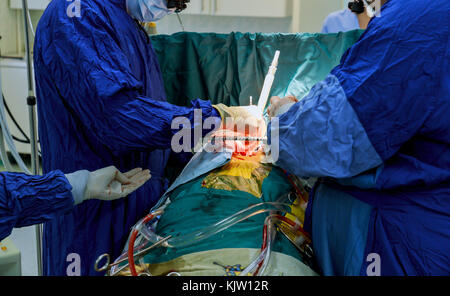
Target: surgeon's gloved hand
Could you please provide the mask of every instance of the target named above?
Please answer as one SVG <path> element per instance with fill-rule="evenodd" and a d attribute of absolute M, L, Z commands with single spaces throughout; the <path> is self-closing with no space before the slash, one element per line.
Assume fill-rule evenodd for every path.
<path fill-rule="evenodd" d="M 279 98 L 281 97 L 273 96 L 270 101 L 271 103 L 267 111 L 270 118 L 274 117 L 278 117 L 287 112 L 294 104 L 298 102 L 297 98 L 293 96 L 288 96 L 284 98 Z"/>
<path fill-rule="evenodd" d="M 248 130 L 250 129 L 251 136 L 256 137 L 264 135 L 266 127 L 265 122 L 262 115 L 258 110 L 257 106 L 241 106 L 230 107 L 223 104 L 219 104 L 212 106 L 220 113 L 222 120 L 222 128 L 232 131 L 239 132 L 243 134 L 249 134 Z M 247 130 L 244 129 L 247 125 Z"/>
<path fill-rule="evenodd" d="M 263 115 L 258 112 L 257 106 L 253 105 L 249 106 L 232 106 L 230 107 L 223 104 L 219 104 L 217 105 L 213 105 L 213 106 L 220 114 L 222 118 L 222 119 L 227 118 L 231 118 L 235 119 L 240 118 L 246 119 L 247 118 L 253 117 L 257 118 L 262 116 Z"/>
<path fill-rule="evenodd" d="M 91 172 L 84 170 L 65 175 L 72 186 L 72 193 L 75 205 L 79 204 L 86 200 L 95 199 L 107 201 L 111 201 L 125 197 L 136 190 L 144 184 L 151 178 L 150 171 L 139 168 L 134 169 L 126 173 L 121 173 L 118 169 L 113 166 L 111 166 Z"/>

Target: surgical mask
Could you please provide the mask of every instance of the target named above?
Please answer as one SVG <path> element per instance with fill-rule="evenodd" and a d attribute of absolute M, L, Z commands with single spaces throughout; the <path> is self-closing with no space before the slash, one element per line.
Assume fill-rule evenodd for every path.
<path fill-rule="evenodd" d="M 126 5 L 128 14 L 139 21 L 144 22 L 152 22 L 157 21 L 170 14 L 174 12 L 175 9 L 167 9 L 167 0 L 126 0 Z"/>

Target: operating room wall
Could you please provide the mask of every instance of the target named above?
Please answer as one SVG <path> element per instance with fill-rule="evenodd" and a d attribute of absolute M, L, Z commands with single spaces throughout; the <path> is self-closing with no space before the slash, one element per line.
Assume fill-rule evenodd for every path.
<path fill-rule="evenodd" d="M 8 1 L 0 0 L 0 35 L 2 38 L 0 41 L 0 51 L 2 54 L 9 53 L 17 51 L 17 29 L 16 22 L 17 20 L 15 11 L 9 9 L 9 5 Z"/>
<path fill-rule="evenodd" d="M 290 32 L 291 18 L 270 18 L 248 17 L 223 16 L 193 15 L 183 15 L 182 13 L 181 18 L 186 31 L 197 32 L 205 32 L 228 33 L 233 31 L 248 32 L 261 32 L 265 33 L 278 32 Z M 159 34 L 170 34 L 181 31 L 181 26 L 176 16 L 177 15 L 171 15 L 157 22 L 157 30 Z"/>
<path fill-rule="evenodd" d="M 299 22 L 299 29 L 296 31 L 303 32 L 321 32 L 324 20 L 330 13 L 339 10 L 343 8 L 344 2 L 337 0 L 308 0 L 306 1 L 301 1 L 299 11 L 300 15 Z M 346 0 L 343 1 L 347 2 Z"/>
<path fill-rule="evenodd" d="M 258 32 L 267 33 L 280 32 L 284 33 L 295 32 L 320 32 L 322 28 L 323 22 L 328 14 L 346 7 L 349 0 L 294 0 L 299 2 L 298 11 L 291 11 L 298 19 L 299 28 L 293 28 L 292 25 L 294 17 L 277 18 L 267 17 L 251 17 L 229 16 L 200 15 L 192 14 L 180 14 L 181 18 L 186 31 L 197 32 L 205 32 L 228 33 L 235 31 L 244 32 Z M 157 30 L 159 34 L 172 34 L 181 31 L 182 29 L 176 15 L 171 15 L 157 22 Z"/>
<path fill-rule="evenodd" d="M 9 1 L 4 0 L 0 0 L 0 36 L 2 37 L 0 40 L 0 51 L 3 56 L 23 56 L 25 46 L 23 29 L 23 16 L 20 10 L 12 9 L 9 6 Z M 31 21 L 34 29 L 36 28 L 43 11 L 37 10 L 31 10 L 30 15 Z M 33 45 L 34 37 L 30 32 L 30 39 Z"/>

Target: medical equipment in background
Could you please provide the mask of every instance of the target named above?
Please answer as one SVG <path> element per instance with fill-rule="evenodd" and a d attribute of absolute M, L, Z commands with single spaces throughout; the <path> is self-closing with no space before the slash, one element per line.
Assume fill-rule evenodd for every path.
<path fill-rule="evenodd" d="M 14 169 L 10 162 L 7 154 L 5 145 L 5 141 L 13 157 L 19 166 L 22 171 L 28 174 L 31 174 L 30 170 L 27 167 L 20 156 L 14 143 L 14 138 L 11 134 L 8 126 L 7 119 L 5 111 L 5 106 L 7 106 L 4 101 L 3 95 L 0 95 L 0 125 L 1 129 L 0 134 L 0 155 L 3 163 L 7 171 L 13 171 Z M 0 82 L 0 90 L 1 88 L 1 81 Z M 1 74 L 0 79 L 1 80 Z"/>
<path fill-rule="evenodd" d="M 21 253 L 16 247 L 10 239 L 7 238 L 0 242 L 0 276 L 18 276 L 22 275 L 21 270 Z"/>
<path fill-rule="evenodd" d="M 264 83 L 260 96 L 258 103 L 258 109 L 261 115 L 262 114 L 263 114 L 265 107 L 267 103 L 272 86 L 277 69 L 280 52 L 278 49 L 275 53 L 275 55 L 266 77 Z"/>
<path fill-rule="evenodd" d="M 23 172 L 30 174 L 39 175 L 39 169 L 38 144 L 37 138 L 36 107 L 36 99 L 34 91 L 32 68 L 31 49 L 29 32 L 31 27 L 29 21 L 31 21 L 27 0 L 22 0 L 23 13 L 25 36 L 25 42 L 27 69 L 28 95 L 27 100 L 29 115 L 31 154 L 31 172 L 27 167 L 18 153 L 12 137 L 8 127 L 6 115 L 4 109 L 3 95 L 1 91 L 1 76 L 0 79 L 0 124 L 1 128 L 0 137 L 0 155 L 7 170 L 12 170 L 4 144 L 4 139 L 6 142 L 12 155 Z M 38 275 L 42 275 L 42 225 L 36 225 L 35 228 L 36 232 L 37 254 L 37 259 Z"/>

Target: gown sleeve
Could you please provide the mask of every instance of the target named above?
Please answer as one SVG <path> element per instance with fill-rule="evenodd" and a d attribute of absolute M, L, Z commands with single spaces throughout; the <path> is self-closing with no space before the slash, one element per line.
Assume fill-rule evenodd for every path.
<path fill-rule="evenodd" d="M 0 173 L 0 241 L 10 235 L 13 228 L 18 227 L 24 227 L 45 222 L 72 210 L 74 205 L 74 200 L 71 192 L 72 188 L 64 174 L 58 170 L 42 176 L 32 176 L 20 173 Z"/>
<path fill-rule="evenodd" d="M 431 22 L 423 20 L 423 26 L 410 31 L 404 30 L 407 20 L 386 12 L 382 17 L 373 19 L 359 41 L 345 53 L 340 63 L 328 76 L 325 80 L 315 85 L 307 96 L 279 117 L 279 155 L 277 164 L 300 176 L 311 177 L 328 177 L 343 178 L 352 177 L 382 164 L 392 157 L 414 137 L 426 131 L 428 119 L 436 108 L 436 92 L 440 89 L 439 84 L 442 80 L 441 66 L 445 52 L 444 41 L 448 39 L 445 30 L 437 31 L 427 27 Z M 274 132 L 273 122 L 268 128 Z"/>

